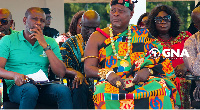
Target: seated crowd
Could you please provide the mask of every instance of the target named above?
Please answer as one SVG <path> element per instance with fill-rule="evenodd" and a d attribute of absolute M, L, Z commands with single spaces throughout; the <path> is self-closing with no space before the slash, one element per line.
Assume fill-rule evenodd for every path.
<path fill-rule="evenodd" d="M 34 109 L 39 102 L 47 105 L 55 105 L 60 109 L 153 109 L 190 109 L 192 94 L 190 94 L 191 81 L 186 80 L 186 75 L 192 75 L 199 76 L 199 45 L 200 33 L 198 32 L 192 35 L 189 31 L 180 31 L 180 17 L 171 6 L 163 5 L 159 5 L 154 8 L 148 13 L 144 13 L 139 19 L 137 25 L 128 24 L 134 13 L 134 7 L 138 1 L 126 0 L 111 0 L 110 5 L 110 25 L 100 30 L 100 16 L 95 10 L 80 11 L 75 14 L 71 22 L 68 34 L 60 36 L 57 30 L 49 27 L 51 20 L 50 10 L 47 8 L 31 7 L 26 10 L 23 20 L 25 28 L 20 31 L 15 31 L 12 27 L 14 22 L 11 12 L 5 8 L 0 8 L 0 76 L 5 82 L 9 101 L 18 104 L 20 109 Z M 67 85 L 60 83 L 55 83 L 48 81 L 41 85 L 42 82 L 33 81 L 30 76 L 34 73 L 36 73 L 40 70 L 48 77 L 50 74 L 60 78 L 67 78 Z M 196 7 L 191 14 L 192 20 L 198 31 L 200 28 L 200 7 Z M 164 50 L 175 51 L 183 55 L 166 55 Z M 58 43 L 60 39 L 65 39 L 62 43 Z M 200 84 L 197 80 L 197 86 Z"/>

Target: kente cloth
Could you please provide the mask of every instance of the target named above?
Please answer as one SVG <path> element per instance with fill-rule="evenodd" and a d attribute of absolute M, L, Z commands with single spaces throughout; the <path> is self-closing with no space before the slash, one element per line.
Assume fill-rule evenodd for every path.
<path fill-rule="evenodd" d="M 191 80 L 186 80 L 186 78 L 176 77 L 175 80 L 175 84 L 180 95 L 181 105 L 180 109 L 190 109 L 191 107 L 190 91 L 191 87 Z"/>
<path fill-rule="evenodd" d="M 190 107 L 190 96 L 188 95 L 190 90 L 191 82 L 190 80 L 187 80 L 184 78 L 177 77 L 175 80 L 175 83 L 177 88 L 180 95 L 181 103 L 181 108 L 190 109 L 191 105 Z M 163 50 L 168 49 L 172 49 L 176 52 L 180 54 L 178 55 L 181 55 L 183 51 L 185 41 L 192 35 L 190 32 L 186 31 L 182 31 L 173 41 L 167 43 L 165 42 L 159 41 L 159 39 L 155 39 L 162 45 L 163 45 Z M 168 52 L 168 54 L 170 54 L 170 56 L 170 57 L 166 57 L 168 58 L 172 61 L 172 65 L 175 69 L 176 66 L 184 63 L 183 58 L 184 57 L 177 56 L 173 54 L 172 54 L 171 53 L 173 52 L 168 51 L 167 50 L 165 53 L 166 55 L 167 53 Z M 172 55 L 174 56 L 171 56 L 171 54 Z"/>
<path fill-rule="evenodd" d="M 85 45 L 83 41 L 82 35 L 80 34 L 73 36 L 67 39 L 62 45 L 60 49 L 61 50 L 61 54 L 63 59 L 63 61 L 65 64 L 67 68 L 72 68 L 84 74 L 84 64 L 85 63 L 81 62 L 81 59 L 84 55 Z"/>
<path fill-rule="evenodd" d="M 104 41 L 99 49 L 99 65 L 103 70 L 103 68 L 107 69 L 111 69 L 124 80 L 125 85 L 125 89 L 122 90 L 112 85 L 106 80 L 101 80 L 95 85 L 94 100 L 95 109 L 174 109 L 175 105 L 180 106 L 180 97 L 174 84 L 172 80 L 176 77 L 170 60 L 166 59 L 162 56 L 156 58 L 152 58 L 152 55 L 148 52 L 153 48 L 157 48 L 159 52 L 156 53 L 162 52 L 163 47 L 159 44 L 151 37 L 149 37 L 148 30 L 144 29 L 138 30 L 137 26 L 131 25 L 131 47 L 130 54 L 126 60 L 130 63 L 128 67 L 124 67 L 120 65 L 120 60 L 114 55 L 111 44 L 111 39 L 109 38 Z M 126 54 L 128 50 L 127 47 L 127 36 L 128 31 L 126 29 L 124 32 L 120 33 L 116 36 L 113 37 L 116 51 L 122 59 Z M 154 74 L 149 76 L 146 82 L 142 82 L 137 85 L 132 83 L 134 74 L 133 73 L 144 68 L 151 68 L 154 72 Z M 132 71 L 132 67 L 134 72 L 129 72 L 130 68 Z"/>

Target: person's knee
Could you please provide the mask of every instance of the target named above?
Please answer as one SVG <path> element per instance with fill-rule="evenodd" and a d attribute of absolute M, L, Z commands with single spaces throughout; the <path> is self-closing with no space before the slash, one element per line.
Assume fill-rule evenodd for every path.
<path fill-rule="evenodd" d="M 22 96 L 29 97 L 34 97 L 35 98 L 39 96 L 39 92 L 36 86 L 32 84 L 27 83 L 27 84 L 22 85 L 23 89 L 22 92 Z"/>
<path fill-rule="evenodd" d="M 69 97 L 70 96 L 71 98 L 71 93 L 69 88 L 67 86 L 60 84 L 56 85 L 56 87 L 54 89 L 57 94 L 62 97 L 63 96 L 68 96 Z"/>

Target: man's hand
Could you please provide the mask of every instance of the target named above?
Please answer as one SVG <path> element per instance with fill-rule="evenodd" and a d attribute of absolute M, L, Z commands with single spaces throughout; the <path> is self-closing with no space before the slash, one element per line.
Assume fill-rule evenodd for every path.
<path fill-rule="evenodd" d="M 26 77 L 27 79 L 28 77 L 22 74 L 16 73 L 14 76 L 14 80 L 16 85 L 19 86 L 20 86 L 26 83 L 25 81 Z"/>
<path fill-rule="evenodd" d="M 72 89 L 76 88 L 74 87 L 78 88 L 79 83 L 81 85 L 85 79 L 84 75 L 81 73 L 77 71 L 76 70 L 76 74 L 77 74 L 74 79 L 73 82 Z"/>
<path fill-rule="evenodd" d="M 36 28 L 32 29 L 30 29 L 30 31 L 34 31 L 34 33 L 33 33 L 28 37 L 31 37 L 31 39 L 35 39 L 33 38 L 37 39 L 38 43 L 44 48 L 48 47 L 47 46 L 47 42 L 46 42 L 44 37 L 43 32 L 40 27 L 36 25 Z"/>
<path fill-rule="evenodd" d="M 112 85 L 117 87 L 116 82 L 119 81 L 121 82 L 121 86 L 118 87 L 121 89 L 123 89 L 125 86 L 124 82 L 121 78 L 121 77 L 116 74 L 113 72 L 114 73 L 110 73 L 108 77 L 107 78 L 107 79 Z"/>
<path fill-rule="evenodd" d="M 187 67 L 183 64 L 185 63 L 178 65 L 174 68 L 174 69 L 176 76 L 183 77 L 184 77 L 187 70 Z"/>
<path fill-rule="evenodd" d="M 149 68 L 144 68 L 136 72 L 134 78 L 133 83 L 138 84 L 140 82 L 148 81 L 147 80 L 148 76 L 149 78 L 150 73 L 148 69 Z"/>

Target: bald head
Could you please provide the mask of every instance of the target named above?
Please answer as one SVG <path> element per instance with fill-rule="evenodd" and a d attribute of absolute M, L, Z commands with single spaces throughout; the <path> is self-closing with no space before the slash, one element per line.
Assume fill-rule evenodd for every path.
<path fill-rule="evenodd" d="M 10 28 L 13 22 L 11 13 L 8 9 L 4 8 L 0 8 L 0 32 L 4 34 L 4 35 L 8 35 L 11 34 Z"/>
<path fill-rule="evenodd" d="M 0 15 L 5 15 L 5 17 L 9 18 L 11 20 L 12 19 L 12 15 L 10 11 L 8 9 L 4 8 L 0 8 Z"/>
<path fill-rule="evenodd" d="M 193 13 L 200 13 L 200 7 L 196 7 L 192 12 Z"/>
<path fill-rule="evenodd" d="M 82 16 L 82 21 L 87 20 L 99 20 L 100 22 L 100 17 L 98 13 L 96 11 L 92 10 L 89 10 L 85 12 Z"/>
<path fill-rule="evenodd" d="M 40 13 L 44 13 L 45 14 L 43 10 L 41 8 L 37 7 L 32 7 L 28 9 L 27 10 L 25 14 L 25 17 L 27 17 L 32 13 L 36 13 L 34 12 Z"/>
<path fill-rule="evenodd" d="M 200 7 L 197 7 L 192 11 L 191 16 L 196 28 L 199 30 L 200 30 Z"/>
<path fill-rule="evenodd" d="M 96 11 L 92 10 L 90 10 L 86 11 L 82 16 L 81 23 L 82 26 L 81 29 L 81 33 L 83 37 L 84 41 L 87 41 L 91 34 L 95 31 L 96 31 L 96 28 L 99 27 L 100 23 L 100 17 L 98 13 Z"/>

